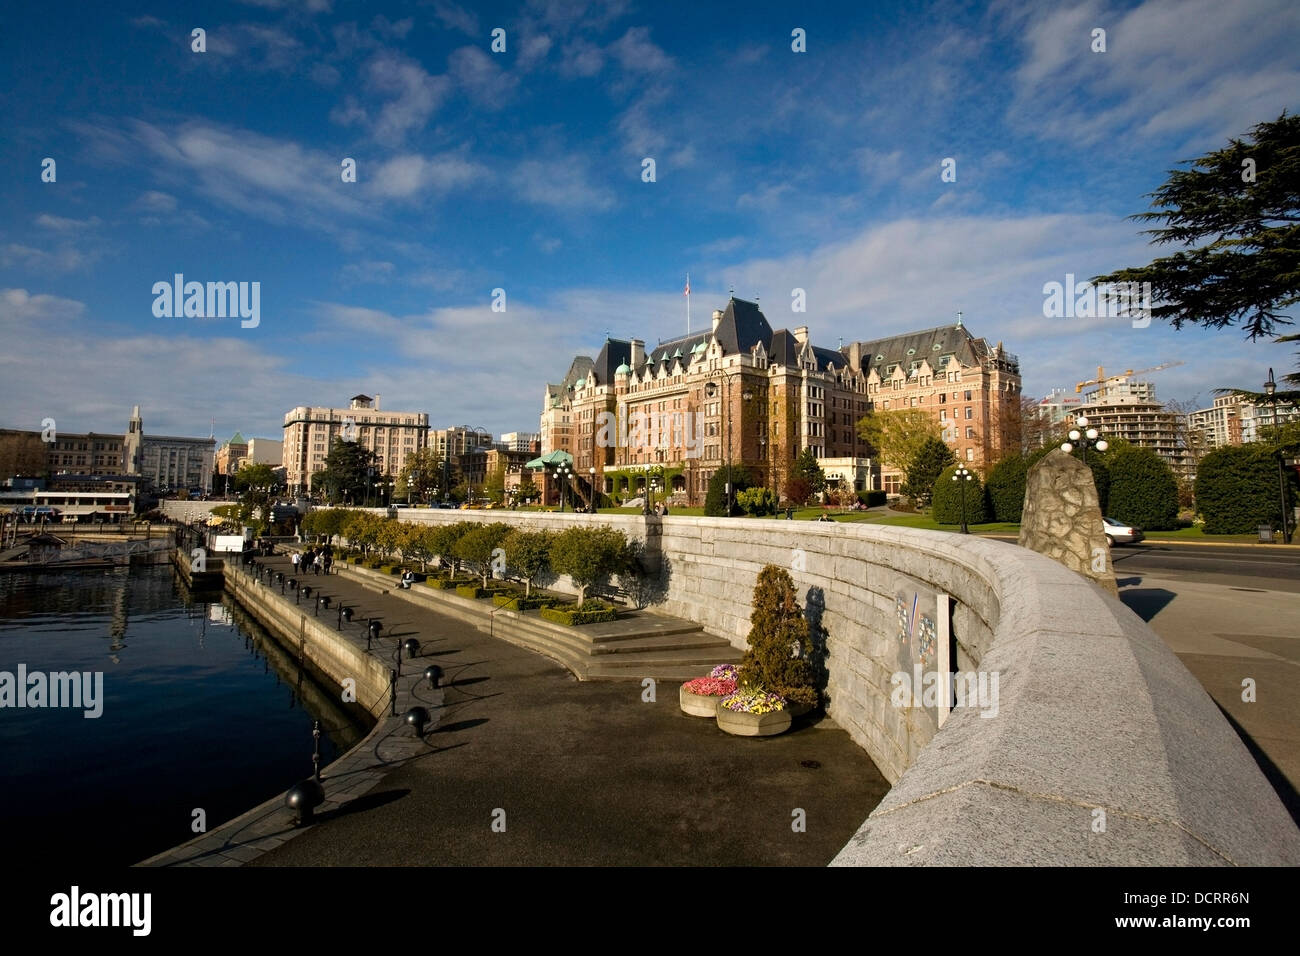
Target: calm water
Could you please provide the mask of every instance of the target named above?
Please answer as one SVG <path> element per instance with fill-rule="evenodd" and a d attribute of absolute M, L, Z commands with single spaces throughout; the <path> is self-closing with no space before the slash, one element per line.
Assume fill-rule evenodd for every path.
<path fill-rule="evenodd" d="M 0 709 L 0 839 L 15 862 L 29 853 L 48 861 L 52 853 L 87 863 L 130 864 L 195 836 L 193 810 L 203 808 L 209 831 L 311 774 L 312 719 L 322 720 L 322 767 L 363 737 L 367 729 L 335 703 L 339 696 L 312 682 L 259 626 L 218 594 L 190 595 L 168 566 L 147 568 L 0 575 L 0 672 L 70 671 L 103 672 L 102 716 L 87 720 L 80 709 Z"/>

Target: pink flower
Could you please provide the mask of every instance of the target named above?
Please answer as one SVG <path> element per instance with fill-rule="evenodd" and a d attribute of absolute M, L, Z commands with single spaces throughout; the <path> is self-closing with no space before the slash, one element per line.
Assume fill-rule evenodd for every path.
<path fill-rule="evenodd" d="M 686 692 L 703 696 L 727 696 L 735 692 L 737 683 L 733 680 L 710 677 L 701 677 L 688 682 L 682 685 Z"/>

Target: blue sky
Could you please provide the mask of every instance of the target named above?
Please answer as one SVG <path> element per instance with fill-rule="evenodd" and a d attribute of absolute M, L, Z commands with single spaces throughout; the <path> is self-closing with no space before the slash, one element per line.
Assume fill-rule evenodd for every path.
<path fill-rule="evenodd" d="M 11 5 L 0 23 L 1 162 L 8 175 L 0 206 L 0 426 L 35 428 L 52 416 L 63 430 L 123 430 L 132 404 L 142 404 L 147 432 L 181 433 L 278 437 L 284 412 L 296 404 L 342 404 L 354 393 L 382 394 L 384 408 L 428 410 L 434 423 L 536 431 L 545 381 L 559 381 L 575 352 L 596 353 L 605 335 L 662 339 L 685 332 L 684 274 L 690 272 L 696 328 L 728 295 L 758 298 L 774 328 L 807 325 L 820 346 L 946 324 L 961 310 L 968 328 L 1020 355 L 1027 394 L 1036 396 L 1107 370 L 1184 362 L 1154 377 L 1160 397 L 1211 403 L 1214 387 L 1258 387 L 1270 365 L 1290 371 L 1293 350 L 1226 331 L 1134 327 L 1125 319 L 1044 319 L 1042 284 L 1144 263 L 1157 254 L 1130 220 L 1173 166 L 1300 105 L 1300 22 L 1291 0 L 1149 0 L 1145 3 L 839 4 L 692 4 L 533 0 L 509 4 L 248 0 L 244 2 Z M 237 319 L 155 317 L 152 286 L 178 273 L 190 280 L 260 282 L 261 324 L 245 330 Z M 341 181 L 343 158 L 357 161 L 357 183 Z M 807 313 L 792 312 L 792 289 L 806 290 Z M 956 182 L 941 181 L 941 160 L 956 159 Z M 41 182 L 43 158 L 56 160 L 56 182 Z M 1093 29 L 1106 29 L 1106 52 L 1091 51 Z M 492 312 L 492 289 L 506 290 L 506 312 Z M 192 51 L 193 28 L 206 30 L 206 53 Z M 490 51 L 496 27 L 506 30 L 504 54 Z M 791 50 L 794 29 L 806 31 L 806 53 Z M 654 158 L 656 182 L 642 181 L 644 158 Z"/>

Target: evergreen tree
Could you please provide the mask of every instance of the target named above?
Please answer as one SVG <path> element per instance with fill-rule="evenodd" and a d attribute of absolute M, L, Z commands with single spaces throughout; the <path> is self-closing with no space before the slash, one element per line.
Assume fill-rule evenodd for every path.
<path fill-rule="evenodd" d="M 787 571 L 775 565 L 767 565 L 760 571 L 754 591 L 750 630 L 747 639 L 749 647 L 742 657 L 739 668 L 740 684 L 751 687 L 760 687 L 793 703 L 816 705 L 817 699 L 813 672 L 807 657 L 811 651 L 808 623 L 799 604 L 793 579 Z"/>

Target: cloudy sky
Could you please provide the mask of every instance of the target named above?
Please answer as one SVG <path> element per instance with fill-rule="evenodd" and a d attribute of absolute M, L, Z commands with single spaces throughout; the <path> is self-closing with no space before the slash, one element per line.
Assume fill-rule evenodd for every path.
<path fill-rule="evenodd" d="M 606 334 L 657 341 L 686 331 L 684 280 L 689 271 L 696 328 L 729 293 L 759 299 L 774 328 L 807 325 L 820 346 L 931 327 L 955 320 L 1021 356 L 1026 393 L 1037 396 L 1108 370 L 1183 361 L 1155 378 L 1160 397 L 1210 403 L 1215 386 L 1258 387 L 1270 365 L 1291 369 L 1291 350 L 1227 331 L 1133 327 L 1128 319 L 1043 318 L 1043 284 L 1144 263 L 1157 254 L 1132 220 L 1173 167 L 1300 105 L 1300 25 L 1292 0 L 1149 0 L 1143 3 L 753 3 L 741 19 L 738 4 L 544 0 L 507 4 L 330 0 L 126 3 L 15 4 L 0 24 L 1 162 L 8 175 L 0 207 L 0 427 L 38 428 L 50 416 L 65 430 L 123 430 L 132 404 L 143 405 L 146 432 L 278 435 L 285 411 L 297 404 L 343 404 L 354 393 L 382 394 L 384 408 L 427 410 L 435 424 L 536 431 L 544 383 L 560 379 L 575 352 L 596 353 Z M 260 319 L 155 316 L 153 285 L 181 273 L 187 281 L 260 282 Z M 805 289 L 807 313 L 792 311 L 793 289 Z M 1093 52 L 1093 30 L 1105 29 L 1106 52 Z M 955 159 L 955 182 L 942 180 L 944 159 Z M 344 160 L 355 160 L 356 182 L 343 182 Z M 493 289 L 505 290 L 505 312 L 493 311 Z"/>

